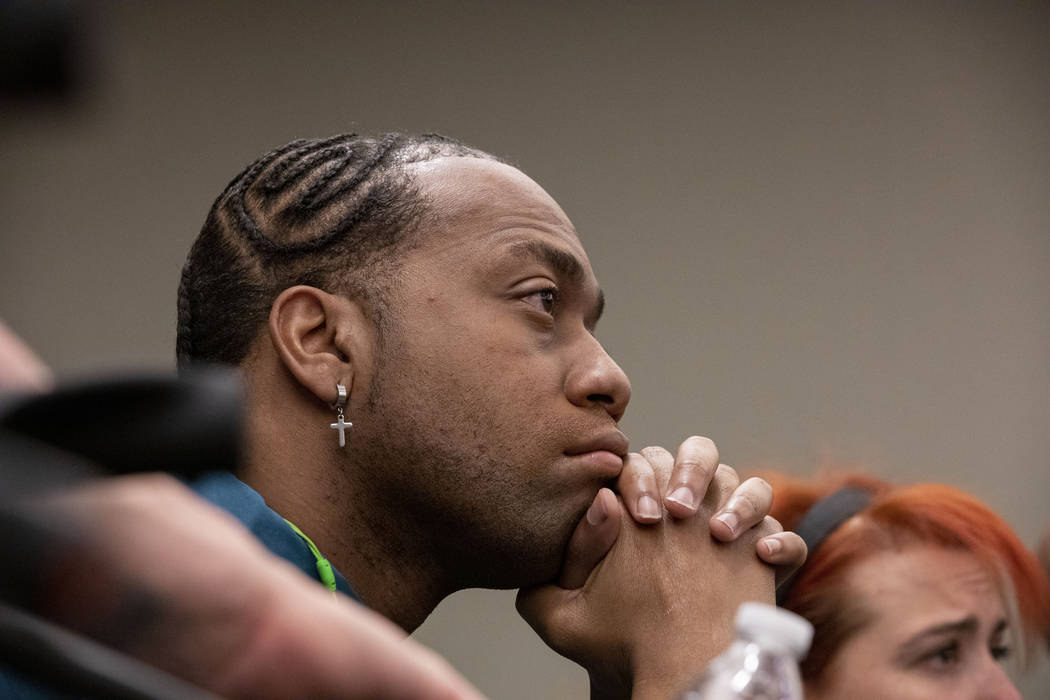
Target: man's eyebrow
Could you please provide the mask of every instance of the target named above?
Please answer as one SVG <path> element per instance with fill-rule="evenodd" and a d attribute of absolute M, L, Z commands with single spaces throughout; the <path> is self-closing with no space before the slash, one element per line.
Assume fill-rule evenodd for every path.
<path fill-rule="evenodd" d="M 547 265 L 556 273 L 574 286 L 582 287 L 587 276 L 582 264 L 574 255 L 544 242 L 536 240 L 526 240 L 513 243 L 508 249 L 517 256 Z M 602 315 L 605 305 L 605 299 L 603 291 L 599 289 L 596 302 L 588 317 L 588 324 L 592 329 Z"/>
<path fill-rule="evenodd" d="M 526 258 L 549 266 L 560 276 L 577 285 L 582 285 L 586 276 L 582 265 L 576 257 L 565 251 L 540 241 L 534 240 L 517 241 L 509 246 L 510 251 L 522 258 Z"/>

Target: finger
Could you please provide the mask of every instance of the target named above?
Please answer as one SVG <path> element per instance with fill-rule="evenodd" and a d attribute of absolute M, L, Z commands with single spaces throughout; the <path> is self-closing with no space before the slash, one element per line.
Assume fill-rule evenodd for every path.
<path fill-rule="evenodd" d="M 775 567 L 775 580 L 778 587 L 797 571 L 805 562 L 807 555 L 807 549 L 804 541 L 795 532 L 783 531 L 759 539 L 756 544 L 756 551 L 761 560 Z"/>
<path fill-rule="evenodd" d="M 663 512 L 659 501 L 660 491 L 657 485 L 657 478 L 653 465 L 640 453 L 629 453 L 624 461 L 624 466 L 617 480 L 616 489 L 634 520 L 641 524 L 658 523 L 662 518 Z"/>
<path fill-rule="evenodd" d="M 641 455 L 648 461 L 651 466 L 657 485 L 661 493 L 666 493 L 667 487 L 672 474 L 675 461 L 675 457 L 667 450 L 660 446 L 647 446 L 640 451 Z"/>
<path fill-rule="evenodd" d="M 574 589 L 582 587 L 586 582 L 591 572 L 604 557 L 618 537 L 621 517 L 620 505 L 611 490 L 602 487 L 599 491 L 584 517 L 580 521 L 570 538 L 563 567 L 557 584 L 566 589 Z"/>
<path fill-rule="evenodd" d="M 726 506 L 731 496 L 740 485 L 740 478 L 736 470 L 728 465 L 719 463 L 704 495 L 701 502 L 701 507 L 706 507 L 709 512 L 716 512 Z"/>
<path fill-rule="evenodd" d="M 664 501 L 664 505 L 672 516 L 679 518 L 690 517 L 696 513 L 718 466 L 718 450 L 710 439 L 692 435 L 681 444 L 675 457 L 673 470 Z"/>
<path fill-rule="evenodd" d="M 770 484 L 763 479 L 753 476 L 737 486 L 727 501 L 711 519 L 710 524 L 712 534 L 716 539 L 726 542 L 734 540 L 743 532 L 763 522 L 771 507 L 773 494 Z"/>

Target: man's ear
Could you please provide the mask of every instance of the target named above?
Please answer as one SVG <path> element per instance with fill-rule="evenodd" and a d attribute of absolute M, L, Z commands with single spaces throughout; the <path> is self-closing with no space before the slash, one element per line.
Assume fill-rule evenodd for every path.
<path fill-rule="evenodd" d="M 342 384 L 352 389 L 356 379 L 369 367 L 375 334 L 373 324 L 359 303 L 309 286 L 299 285 L 283 290 L 274 301 L 269 316 L 269 333 L 276 352 L 292 376 L 308 391 L 327 404 L 334 403 L 337 395 L 336 384 Z M 359 386 L 368 383 L 359 381 Z"/>

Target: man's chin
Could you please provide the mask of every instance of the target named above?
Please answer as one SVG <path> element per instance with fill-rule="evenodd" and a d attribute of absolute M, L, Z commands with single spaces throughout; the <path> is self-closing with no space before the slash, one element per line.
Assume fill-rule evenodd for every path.
<path fill-rule="evenodd" d="M 547 546 L 540 546 L 539 542 L 534 540 L 530 553 L 521 559 L 522 566 L 518 570 L 517 582 L 511 587 L 520 588 L 556 582 L 560 576 L 565 560 L 568 544 L 572 531 L 555 539 Z"/>
<path fill-rule="evenodd" d="M 591 504 L 594 494 L 584 504 L 563 504 L 562 514 L 551 513 L 549 508 L 543 519 L 534 518 L 531 525 L 520 527 L 514 535 L 504 531 L 501 537 L 488 543 L 491 549 L 487 557 L 483 551 L 471 551 L 471 563 L 483 577 L 485 581 L 472 586 L 496 589 L 513 589 L 554 582 L 558 579 L 563 567 L 570 539 Z M 522 522 L 528 518 L 523 513 Z"/>

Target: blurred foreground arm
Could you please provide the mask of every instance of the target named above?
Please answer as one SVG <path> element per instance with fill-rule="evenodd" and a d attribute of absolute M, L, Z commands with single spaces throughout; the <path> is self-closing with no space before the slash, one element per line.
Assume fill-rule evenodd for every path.
<path fill-rule="evenodd" d="M 159 473 L 90 480 L 83 485 L 36 498 L 16 508 L 34 526 L 34 543 L 11 570 L 13 591 L 17 578 L 38 615 L 225 697 L 264 698 L 314 697 L 472 700 L 482 697 L 439 656 L 412 640 L 391 622 L 347 599 L 337 599 L 286 562 L 271 555 L 231 516 L 205 503 L 174 478 Z M 0 391 L 37 392 L 50 388 L 51 374 L 30 349 L 0 321 Z M 37 470 L 29 455 L 29 463 L 4 465 L 10 472 Z"/>
<path fill-rule="evenodd" d="M 347 599 L 337 599 L 291 566 L 267 553 L 233 518 L 203 502 L 173 478 L 150 474 L 104 480 L 35 501 L 28 509 L 29 517 L 38 517 L 56 535 L 41 556 L 38 614 L 225 697 L 278 698 L 298 697 L 472 699 L 482 697 L 440 657 L 408 638 L 395 625 Z"/>
<path fill-rule="evenodd" d="M 0 390 L 26 392 L 42 391 L 50 387 L 52 382 L 51 372 L 29 347 L 0 320 Z"/>

